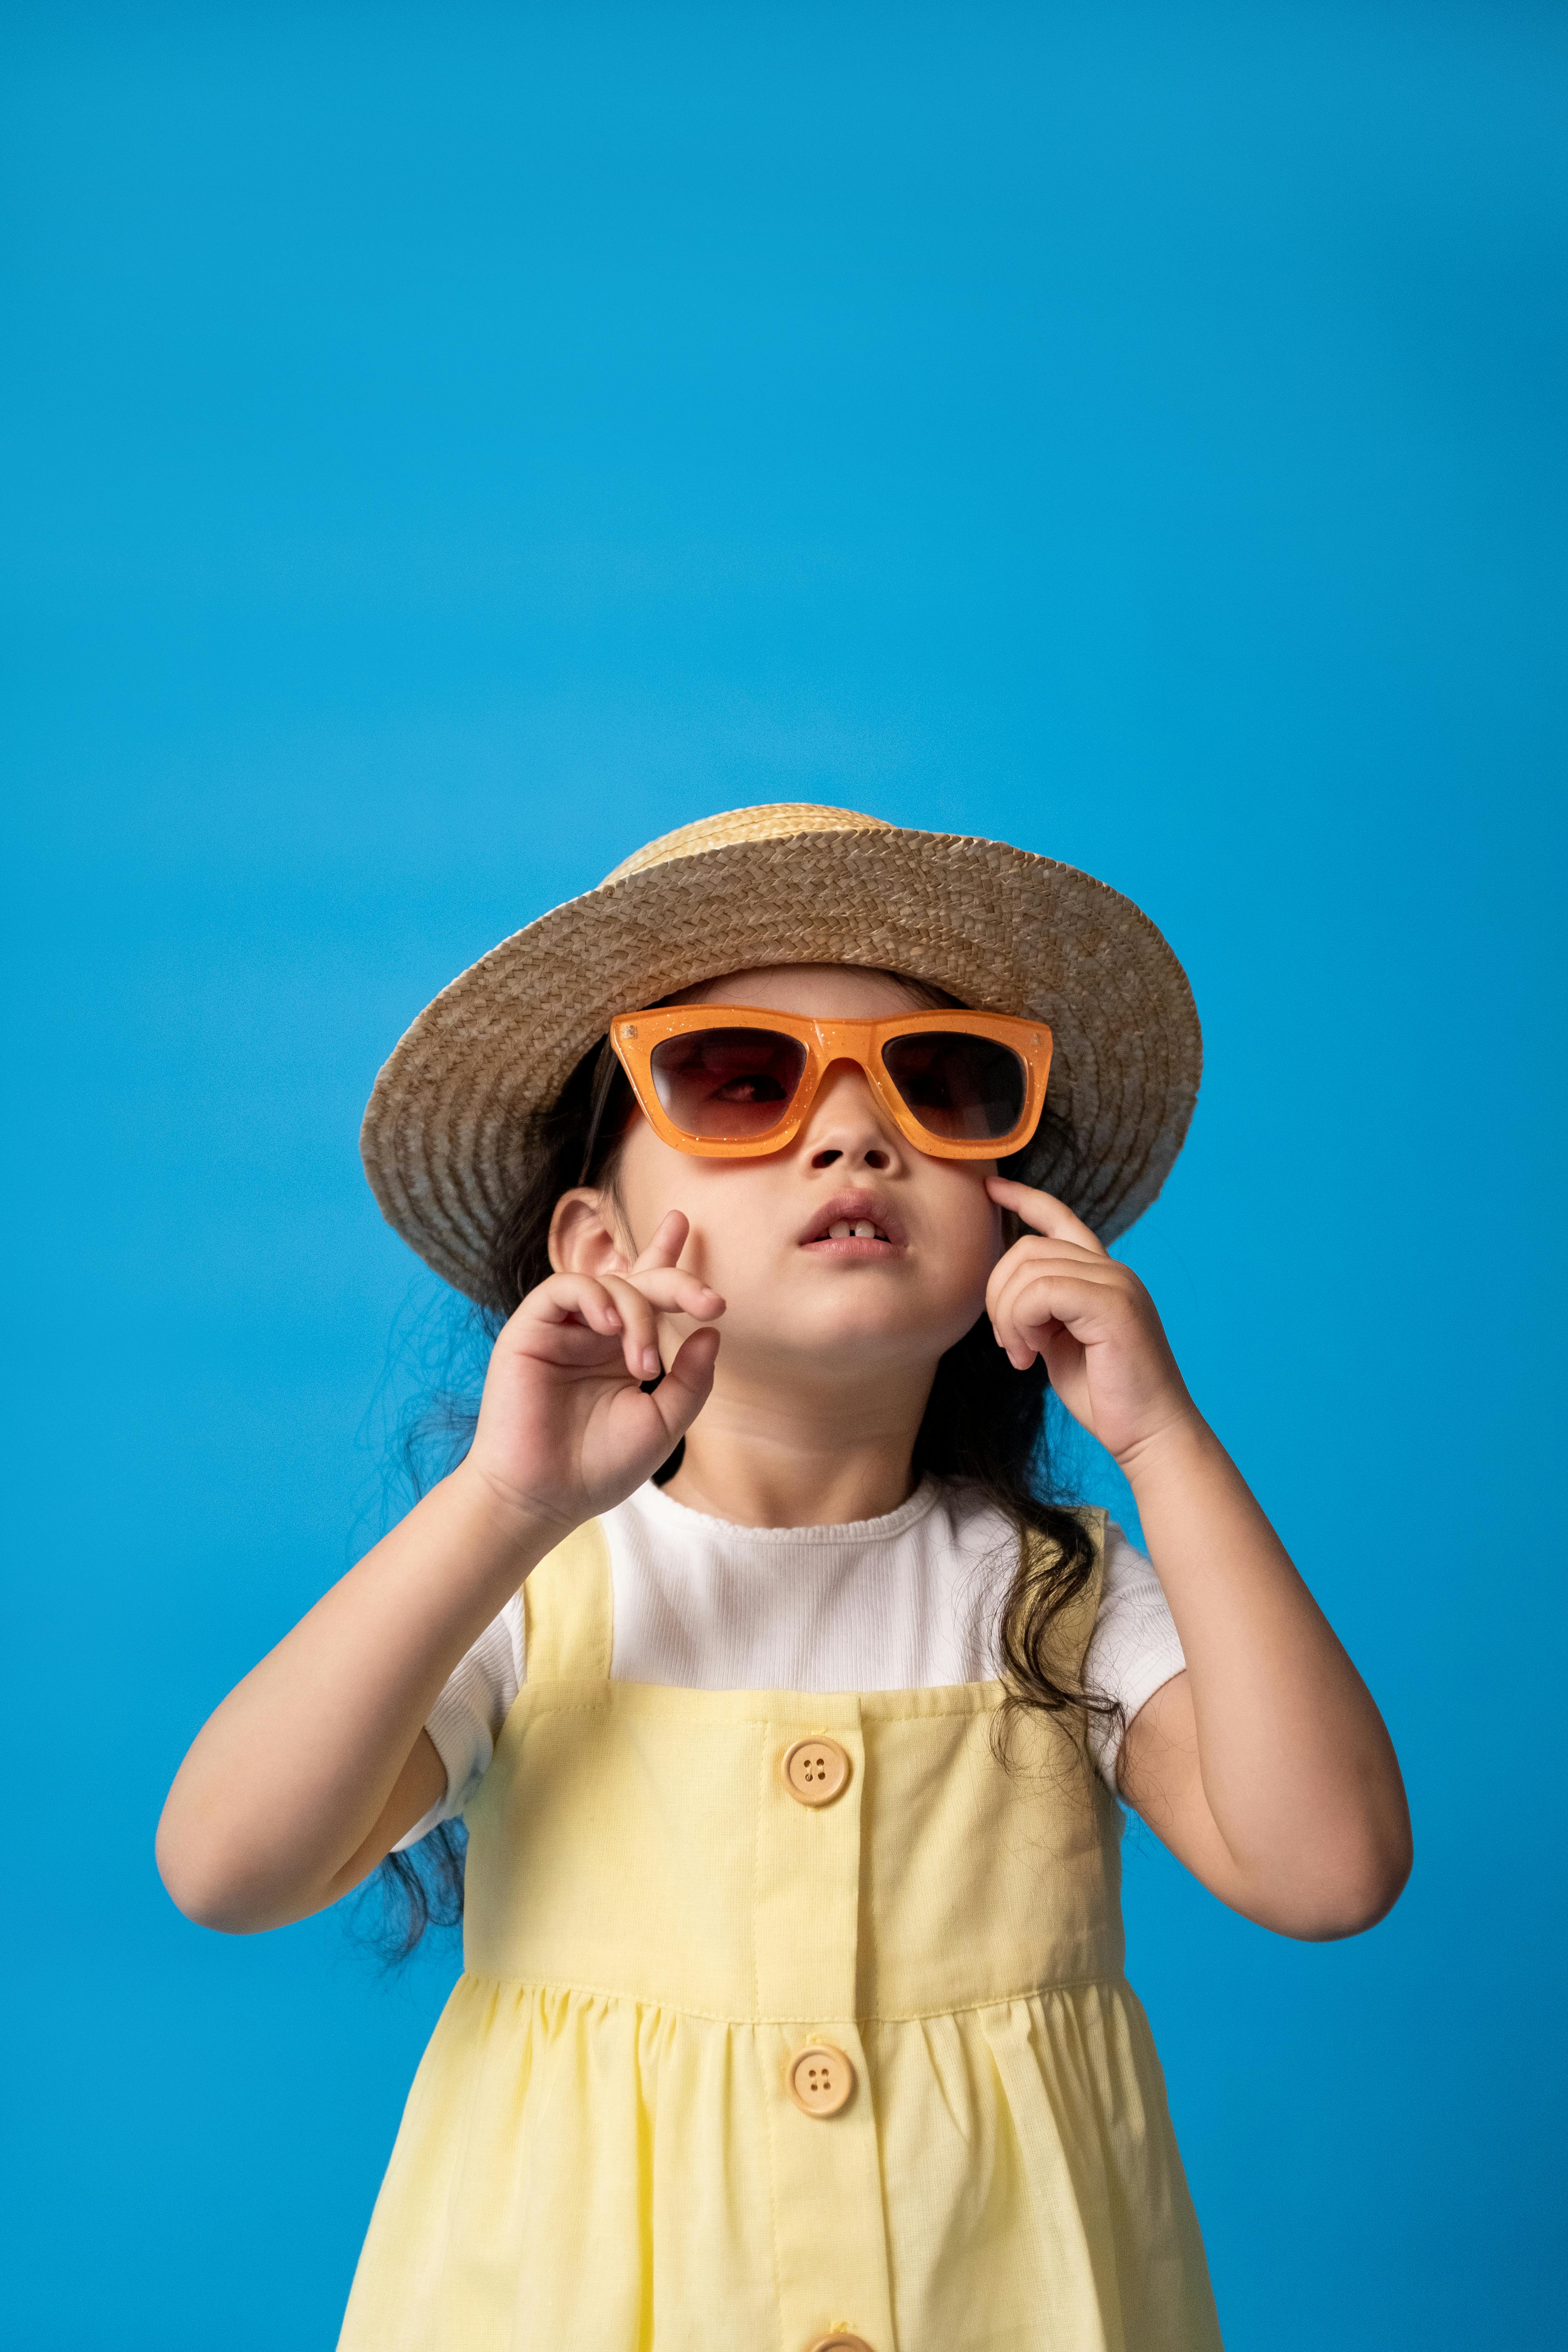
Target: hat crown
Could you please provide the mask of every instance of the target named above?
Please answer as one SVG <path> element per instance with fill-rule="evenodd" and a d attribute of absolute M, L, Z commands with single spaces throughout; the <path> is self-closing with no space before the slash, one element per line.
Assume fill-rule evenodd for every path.
<path fill-rule="evenodd" d="M 738 844 L 795 837 L 804 834 L 837 831 L 891 830 L 884 821 L 864 814 L 824 804 L 776 803 L 742 808 L 691 822 L 653 840 L 623 861 L 605 877 L 604 887 L 653 866 Z"/>

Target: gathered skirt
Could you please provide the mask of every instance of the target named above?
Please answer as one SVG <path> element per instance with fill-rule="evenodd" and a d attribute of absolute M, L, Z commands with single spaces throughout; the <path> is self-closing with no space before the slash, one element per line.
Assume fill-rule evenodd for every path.
<path fill-rule="evenodd" d="M 342 2352 L 711 2352 L 714 2344 L 773 2348 L 780 2336 L 779 2185 L 772 2179 L 767 2107 L 792 2042 L 784 2027 L 721 2021 L 591 1992 L 542 1989 L 467 1973 L 456 1987 L 415 2082 L 344 2324 Z M 1161 2070 L 1142 2007 L 1123 1979 L 1061 1988 L 958 2012 L 864 2025 L 860 2034 L 884 2180 L 881 2214 L 899 2352 L 1205 2352 L 1219 2342 L 1201 2245 L 1168 2120 Z M 832 2311 L 823 2326 L 853 2326 L 859 2314 Z"/>

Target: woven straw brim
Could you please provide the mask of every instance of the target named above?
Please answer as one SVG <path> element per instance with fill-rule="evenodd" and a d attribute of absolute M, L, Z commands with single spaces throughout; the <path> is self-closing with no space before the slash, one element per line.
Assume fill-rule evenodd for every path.
<path fill-rule="evenodd" d="M 1055 1040 L 1047 1106 L 1070 1128 L 1077 1150 L 1068 1162 L 1044 1140 L 1028 1174 L 1058 1192 L 1107 1242 L 1122 1233 L 1155 1197 L 1178 1152 L 1194 1108 L 1202 1065 L 1197 1012 L 1182 967 L 1156 927 L 1128 899 L 1078 869 L 991 841 L 910 831 L 866 821 L 864 827 L 773 834 L 621 869 L 607 883 L 531 922 L 458 977 L 416 1018 L 378 1076 L 361 1132 L 365 1171 L 386 1220 L 443 1277 L 486 1304 L 490 1240 L 521 1192 L 539 1118 L 614 1017 L 730 971 L 793 963 L 843 963 L 888 969 L 935 983 L 968 1005 L 1048 1022 Z"/>

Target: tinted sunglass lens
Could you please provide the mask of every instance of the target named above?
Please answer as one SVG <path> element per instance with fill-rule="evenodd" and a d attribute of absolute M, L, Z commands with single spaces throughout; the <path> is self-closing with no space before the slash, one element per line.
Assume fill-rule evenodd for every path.
<path fill-rule="evenodd" d="M 954 1141 L 994 1141 L 1010 1133 L 1020 1121 L 1026 1096 L 1026 1066 L 1011 1048 L 973 1034 L 933 1032 L 902 1035 L 883 1046 L 884 1066 L 910 1111 L 933 1136 Z"/>
<path fill-rule="evenodd" d="M 694 1138 L 717 1141 L 751 1140 L 784 1124 L 806 1065 L 805 1046 L 786 1034 L 746 1028 L 714 1028 L 679 1034 L 655 1045 L 649 1062 L 659 1103 L 674 1127 Z"/>

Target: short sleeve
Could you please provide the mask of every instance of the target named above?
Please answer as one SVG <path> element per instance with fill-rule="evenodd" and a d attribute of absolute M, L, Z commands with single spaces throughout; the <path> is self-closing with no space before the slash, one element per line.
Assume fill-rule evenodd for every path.
<path fill-rule="evenodd" d="M 1089 1740 L 1098 1768 L 1113 1794 L 1120 1796 L 1117 1771 L 1124 1730 L 1157 1689 L 1185 1669 L 1185 1655 L 1152 1565 L 1114 1522 L 1108 1525 L 1101 1595 L 1094 1629 L 1084 1660 L 1083 1677 L 1087 1688 L 1119 1703 L 1119 1717 L 1090 1717 Z"/>
<path fill-rule="evenodd" d="M 404 1851 L 462 1811 L 489 1766 L 500 1731 L 521 1685 L 523 1668 L 523 1622 L 521 1595 L 515 1595 L 459 1660 L 438 1696 L 425 1726 L 440 1756 L 447 1773 L 447 1794 L 398 1841 L 394 1851 Z"/>

